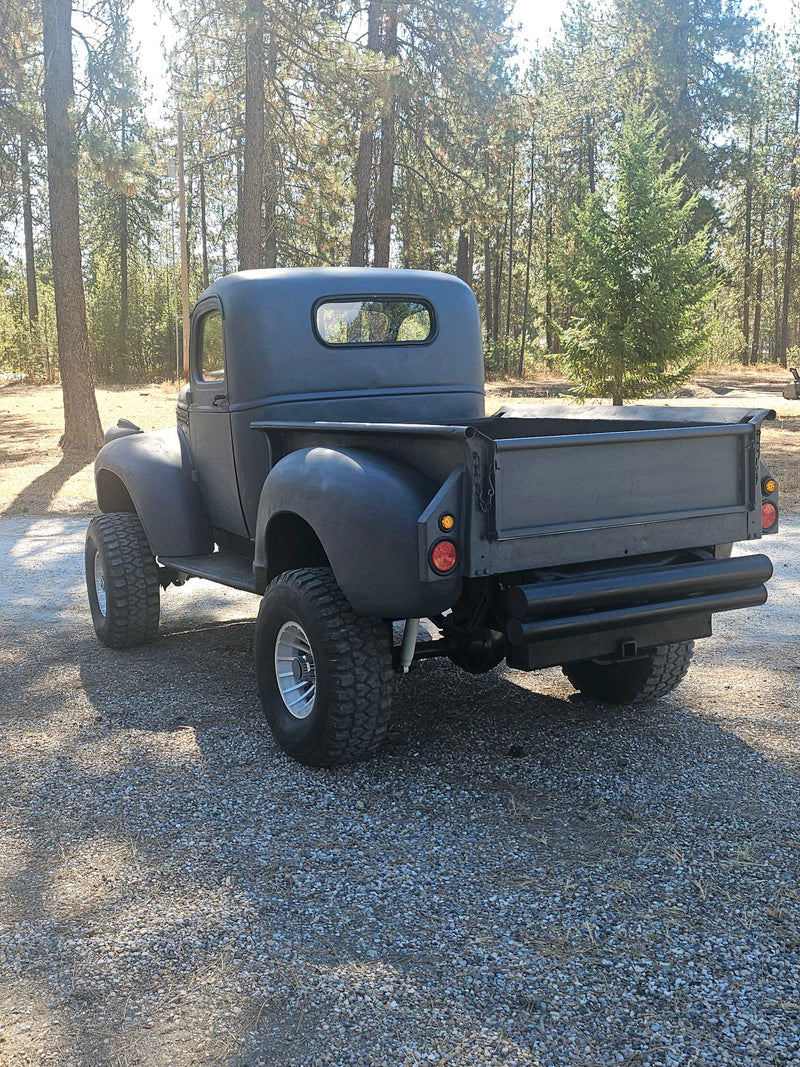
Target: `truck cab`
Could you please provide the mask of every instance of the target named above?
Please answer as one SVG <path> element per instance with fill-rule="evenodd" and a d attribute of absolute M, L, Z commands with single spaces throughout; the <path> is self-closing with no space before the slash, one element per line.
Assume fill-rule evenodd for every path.
<path fill-rule="evenodd" d="M 252 422 L 274 418 L 301 421 L 411 423 L 467 420 L 484 415 L 482 350 L 477 308 L 471 290 L 456 278 L 431 272 L 318 268 L 245 272 L 217 280 L 203 295 L 191 315 L 190 384 L 180 391 L 177 422 L 186 432 L 213 527 L 254 538 L 259 497 L 270 463 L 269 438 L 252 430 Z"/>

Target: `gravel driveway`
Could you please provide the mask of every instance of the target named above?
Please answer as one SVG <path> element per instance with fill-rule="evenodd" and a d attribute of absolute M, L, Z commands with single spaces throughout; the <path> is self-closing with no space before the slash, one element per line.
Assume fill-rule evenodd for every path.
<path fill-rule="evenodd" d="M 112 652 L 95 642 L 84 601 L 82 570 L 83 519 L 0 519 L 2 719 L 0 723 L 0 1063 L 4 1065 L 236 1066 L 579 1065 L 800 1064 L 800 715 L 800 521 L 784 521 L 782 534 L 763 543 L 777 564 L 767 608 L 720 617 L 682 687 L 648 711 L 609 710 L 575 697 L 558 669 L 529 676 L 503 670 L 473 680 L 445 663 L 427 662 L 398 684 L 393 729 L 377 760 L 335 772 L 304 769 L 276 751 L 257 707 L 251 658 L 253 598 L 196 581 L 165 595 L 161 637 L 142 651 Z"/>

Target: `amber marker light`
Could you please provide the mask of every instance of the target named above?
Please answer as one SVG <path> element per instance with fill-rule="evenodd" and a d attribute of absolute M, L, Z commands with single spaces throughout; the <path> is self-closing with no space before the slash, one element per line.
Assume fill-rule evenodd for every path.
<path fill-rule="evenodd" d="M 449 532 L 455 527 L 455 517 L 450 513 L 443 513 L 439 519 L 439 526 L 442 531 Z"/>
<path fill-rule="evenodd" d="M 457 548 L 454 542 L 446 539 L 442 539 L 434 544 L 430 551 L 429 560 L 432 569 L 441 574 L 446 574 L 452 571 L 455 567 L 458 561 L 458 555 Z"/>
<path fill-rule="evenodd" d="M 773 493 L 777 487 L 777 483 L 775 479 L 771 477 L 766 477 L 762 483 L 762 489 L 763 493 L 768 495 Z"/>

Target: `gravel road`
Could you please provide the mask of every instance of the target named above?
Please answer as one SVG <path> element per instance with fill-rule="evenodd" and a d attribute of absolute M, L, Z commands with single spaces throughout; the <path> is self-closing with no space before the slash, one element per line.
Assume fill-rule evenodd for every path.
<path fill-rule="evenodd" d="M 481 1065 L 800 1065 L 800 701 L 800 520 L 785 520 L 782 534 L 763 543 L 777 565 L 767 607 L 721 617 L 681 688 L 649 710 L 610 710 L 575 697 L 558 669 L 529 676 L 503 670 L 473 680 L 445 663 L 427 662 L 398 684 L 393 728 L 377 760 L 333 772 L 306 770 L 278 753 L 257 709 L 251 660 L 253 598 L 199 582 L 165 594 L 161 637 L 149 648 L 119 653 L 96 643 L 84 602 L 82 559 L 84 519 L 0 519 L 2 716 L 0 722 L 0 1065 L 170 1067 Z"/>

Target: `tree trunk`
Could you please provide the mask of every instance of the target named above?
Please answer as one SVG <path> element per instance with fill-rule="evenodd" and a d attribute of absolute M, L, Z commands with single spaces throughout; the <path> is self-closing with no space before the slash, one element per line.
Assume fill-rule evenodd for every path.
<path fill-rule="evenodd" d="M 224 277 L 228 272 L 228 259 L 227 250 L 226 227 L 226 221 L 224 205 L 220 205 L 220 241 L 221 249 L 222 271 Z"/>
<path fill-rule="evenodd" d="M 276 141 L 274 116 L 270 114 L 270 133 L 268 141 L 265 145 L 264 230 L 264 265 L 268 268 L 275 268 L 277 264 L 277 231 L 279 190 L 279 150 Z M 277 71 L 277 41 L 273 30 L 270 39 L 267 57 L 267 75 L 271 86 L 274 81 Z"/>
<path fill-rule="evenodd" d="M 778 360 L 783 367 L 787 367 L 787 352 L 789 345 L 789 308 L 791 297 L 791 290 L 795 220 L 795 200 L 794 191 L 797 185 L 797 169 L 798 137 L 800 133 L 800 80 L 798 80 L 795 97 L 792 159 L 789 175 L 789 198 L 785 237 L 785 252 L 780 327 L 778 334 Z"/>
<path fill-rule="evenodd" d="M 375 110 L 374 105 L 370 109 L 366 108 L 362 114 L 355 178 L 355 194 L 353 227 L 351 237 L 350 266 L 366 266 L 368 261 L 367 247 L 369 232 L 369 211 L 376 125 L 375 120 Z M 370 0 L 368 12 L 368 49 L 376 54 L 380 48 L 380 5 L 378 0 Z"/>
<path fill-rule="evenodd" d="M 126 195 L 122 192 L 119 197 L 120 282 L 120 300 L 118 330 L 118 343 L 112 364 L 114 368 L 114 381 L 126 381 L 127 359 L 126 361 L 129 311 L 129 250 L 128 221 L 128 204 Z"/>
<path fill-rule="evenodd" d="M 238 233 L 240 269 L 254 269 L 261 266 L 262 246 L 262 214 L 265 148 L 264 49 L 265 21 L 263 0 L 247 0 L 245 31 L 245 135 L 241 206 Z"/>
<path fill-rule="evenodd" d="M 771 359 L 776 361 L 780 337 L 780 326 L 782 315 L 782 305 L 781 301 L 782 293 L 780 278 L 778 239 L 777 232 L 773 229 L 771 240 L 770 257 L 771 286 L 773 310 L 772 322 L 773 326 L 772 336 L 768 346 L 768 351 Z"/>
<path fill-rule="evenodd" d="M 504 270 L 505 260 L 504 255 L 508 224 L 508 217 L 506 213 L 499 249 L 496 254 L 494 277 L 494 340 L 499 342 L 501 319 L 501 300 L 504 276 Z"/>
<path fill-rule="evenodd" d="M 102 433 L 92 379 L 81 258 L 77 172 L 78 154 L 73 112 L 74 98 L 71 29 L 72 0 L 42 0 L 45 72 L 43 89 L 48 160 L 48 183 L 53 279 L 56 310 L 59 362 L 64 405 L 65 431 L 61 442 L 64 452 L 90 455 L 102 445 Z"/>
<path fill-rule="evenodd" d="M 759 360 L 761 337 L 761 326 L 764 276 L 763 259 L 765 240 L 766 216 L 766 196 L 762 193 L 761 200 L 757 257 L 758 261 L 758 267 L 755 273 L 755 278 L 753 298 L 753 315 L 752 332 L 749 351 L 749 362 L 755 365 Z"/>
<path fill-rule="evenodd" d="M 36 279 L 32 205 L 30 175 L 30 169 L 27 140 L 24 134 L 20 137 L 20 157 L 25 255 L 28 314 L 30 325 L 34 326 L 38 320 L 38 296 Z"/>
<path fill-rule="evenodd" d="M 396 101 L 393 84 L 393 74 L 386 78 L 381 108 L 379 172 L 375 198 L 374 251 L 374 266 L 388 268 L 390 256 L 396 133 Z M 382 50 L 385 60 L 391 60 L 398 54 L 398 0 L 386 0 L 384 28 Z"/>
<path fill-rule="evenodd" d="M 128 203 L 126 195 L 122 191 L 119 195 L 119 238 L 120 260 L 120 298 L 117 349 L 112 359 L 113 377 L 116 382 L 127 380 L 126 372 L 127 366 L 127 339 L 129 312 L 129 246 Z M 126 140 L 126 112 L 123 108 L 121 122 L 121 146 L 124 155 Z"/>
<path fill-rule="evenodd" d="M 746 162 L 744 244 L 745 242 L 744 257 L 742 311 L 741 317 L 743 334 L 745 338 L 745 363 L 749 362 L 751 297 L 753 265 L 752 250 L 752 214 L 754 185 L 753 180 L 752 165 L 755 118 L 751 113 L 748 134 L 748 146 Z"/>
<path fill-rule="evenodd" d="M 467 233 L 463 228 L 459 232 L 457 251 L 456 270 L 456 276 L 470 285 L 472 284 L 472 264 L 471 253 L 472 249 L 471 234 Z"/>
<path fill-rule="evenodd" d="M 553 198 L 548 171 L 550 157 L 548 145 L 545 154 L 545 175 L 544 179 L 545 237 L 544 260 L 545 288 L 545 317 L 546 345 L 548 354 L 554 353 L 556 349 L 553 327 L 553 300 L 552 295 L 553 283 L 552 272 L 553 216 Z"/>
<path fill-rule="evenodd" d="M 621 371 L 616 371 L 615 373 L 612 391 L 612 406 L 623 406 L 622 377 Z"/>
<path fill-rule="evenodd" d="M 510 335 L 512 304 L 513 273 L 514 265 L 515 221 L 516 173 L 516 130 L 514 130 L 512 149 L 509 212 L 507 297 L 506 304 L 506 314 L 504 336 L 504 367 L 508 370 L 507 364 L 508 352 L 508 340 Z"/>
<path fill-rule="evenodd" d="M 526 260 L 521 337 L 518 365 L 518 374 L 520 378 L 524 377 L 524 364 L 529 308 L 531 263 L 533 230 L 533 221 L 535 198 L 534 168 L 535 162 L 535 136 L 531 137 L 529 202 L 528 207 L 528 233 L 526 253 Z"/>
<path fill-rule="evenodd" d="M 484 296 L 485 318 L 485 339 L 487 343 L 493 339 L 493 296 L 492 273 L 492 253 L 490 236 L 484 237 L 484 278 L 485 292 Z"/>
<path fill-rule="evenodd" d="M 754 364 L 758 362 L 760 343 L 763 287 L 763 267 L 759 267 L 756 272 L 755 281 L 755 299 L 749 363 Z"/>
<path fill-rule="evenodd" d="M 234 144 L 233 157 L 235 162 L 236 174 L 236 248 L 238 257 L 241 240 L 243 213 L 243 206 L 244 186 L 243 177 L 244 157 L 243 142 L 241 137 L 237 137 Z M 241 114 L 237 118 L 237 126 L 241 127 Z"/>
<path fill-rule="evenodd" d="M 201 237 L 202 259 L 203 289 L 208 288 L 210 281 L 207 236 L 207 203 L 203 156 L 203 146 L 202 141 L 199 145 L 200 162 L 199 175 L 200 208 L 201 218 Z"/>

